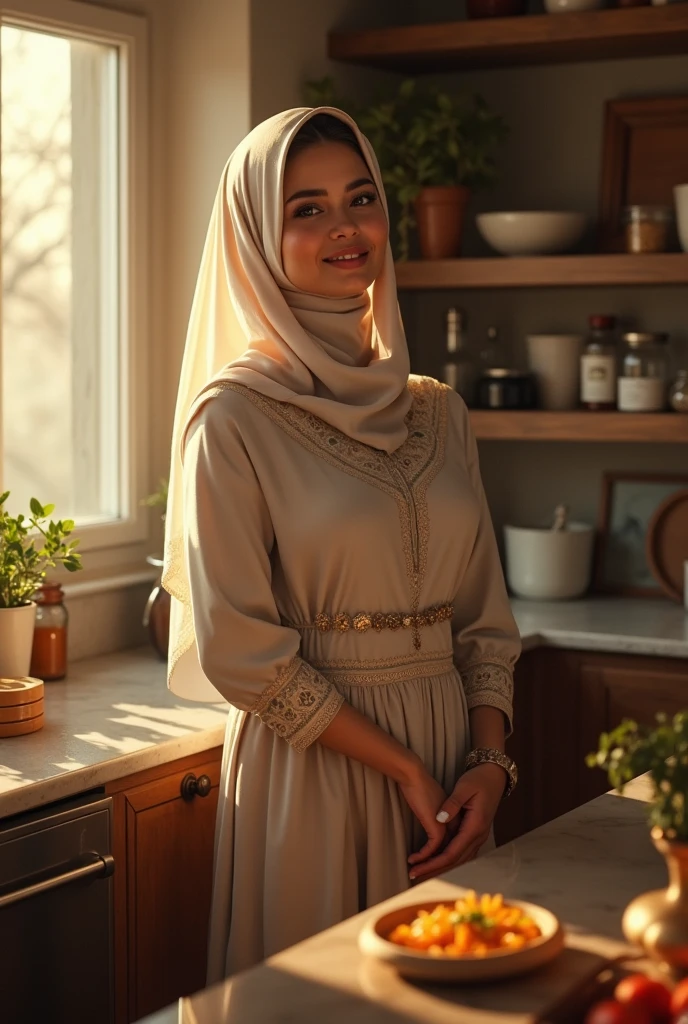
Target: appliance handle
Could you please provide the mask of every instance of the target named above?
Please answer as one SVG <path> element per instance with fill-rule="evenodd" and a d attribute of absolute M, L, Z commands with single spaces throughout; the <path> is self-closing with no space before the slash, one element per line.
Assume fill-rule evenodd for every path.
<path fill-rule="evenodd" d="M 41 881 L 20 888 L 0 896 L 0 909 L 63 886 L 90 877 L 106 878 L 112 875 L 114 871 L 114 858 L 108 854 L 95 854 L 96 859 L 80 866 L 55 875 Z"/>

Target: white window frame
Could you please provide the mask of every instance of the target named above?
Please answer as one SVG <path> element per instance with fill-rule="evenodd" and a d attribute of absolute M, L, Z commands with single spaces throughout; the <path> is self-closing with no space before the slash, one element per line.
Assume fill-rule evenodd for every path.
<path fill-rule="evenodd" d="M 149 303 L 149 257 L 148 26 L 144 17 L 71 0 L 15 0 L 9 6 L 0 2 L 1 24 L 46 31 L 117 47 L 119 54 L 119 142 L 120 257 L 119 274 L 121 379 L 120 384 L 120 460 L 119 473 L 122 517 L 106 524 L 78 525 L 74 534 L 80 538 L 80 551 L 98 551 L 148 540 L 149 516 L 141 501 L 148 491 L 150 434 L 149 401 L 150 324 Z"/>

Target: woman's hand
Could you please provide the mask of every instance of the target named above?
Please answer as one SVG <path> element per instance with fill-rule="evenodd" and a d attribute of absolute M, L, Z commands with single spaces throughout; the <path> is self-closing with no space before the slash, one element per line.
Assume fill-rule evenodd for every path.
<path fill-rule="evenodd" d="M 410 874 L 411 879 L 422 881 L 447 871 L 473 859 L 488 838 L 494 817 L 503 796 L 507 781 L 506 772 L 496 764 L 486 763 L 471 769 L 461 776 L 452 793 L 442 804 L 439 815 L 446 822 L 450 838 L 443 850 L 435 856 L 425 853 L 427 845 L 420 852 L 409 857 L 409 862 L 412 866 Z"/>
<path fill-rule="evenodd" d="M 447 836 L 447 826 L 437 820 L 437 815 L 446 804 L 447 799 L 445 791 L 418 760 L 408 778 L 399 781 L 399 787 L 407 803 L 427 834 L 427 841 L 420 851 L 411 857 L 422 859 L 429 858 L 440 849 Z"/>

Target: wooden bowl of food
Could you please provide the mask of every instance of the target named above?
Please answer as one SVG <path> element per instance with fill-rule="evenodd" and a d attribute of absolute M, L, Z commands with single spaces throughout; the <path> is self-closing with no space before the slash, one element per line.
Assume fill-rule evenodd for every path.
<path fill-rule="evenodd" d="M 557 956 L 564 948 L 564 934 L 560 922 L 549 910 L 521 901 L 504 901 L 499 894 L 478 896 L 472 891 L 453 901 L 414 903 L 370 918 L 359 935 L 359 948 L 363 954 L 389 963 L 403 976 L 420 980 L 471 983 L 510 977 L 542 966 Z"/>

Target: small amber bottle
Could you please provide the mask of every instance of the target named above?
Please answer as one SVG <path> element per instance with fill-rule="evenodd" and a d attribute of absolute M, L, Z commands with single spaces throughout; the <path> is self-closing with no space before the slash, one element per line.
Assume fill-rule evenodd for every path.
<path fill-rule="evenodd" d="M 31 676 L 47 681 L 58 680 L 65 677 L 67 670 L 67 635 L 68 613 L 64 603 L 64 595 L 60 584 L 46 581 L 40 588 L 35 597 L 37 607 L 30 672 Z"/>

